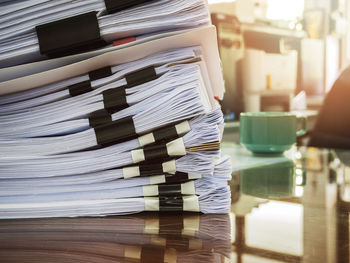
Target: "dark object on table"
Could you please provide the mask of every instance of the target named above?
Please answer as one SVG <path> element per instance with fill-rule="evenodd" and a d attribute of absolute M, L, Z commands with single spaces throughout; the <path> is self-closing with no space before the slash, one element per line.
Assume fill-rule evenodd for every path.
<path fill-rule="evenodd" d="M 350 149 L 350 119 L 349 115 L 350 109 L 350 104 L 349 100 L 350 96 L 350 67 L 348 67 L 339 77 L 326 97 L 310 139 L 309 146 Z"/>

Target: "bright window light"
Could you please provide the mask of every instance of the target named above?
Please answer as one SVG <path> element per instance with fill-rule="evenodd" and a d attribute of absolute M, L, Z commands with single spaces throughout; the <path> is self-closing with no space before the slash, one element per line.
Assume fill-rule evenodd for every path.
<path fill-rule="evenodd" d="M 236 2 L 236 0 L 208 0 L 209 5 L 210 4 L 213 4 L 227 2 Z"/>
<path fill-rule="evenodd" d="M 268 19 L 277 20 L 294 20 L 298 17 L 302 17 L 302 16 L 304 9 L 304 0 L 267 0 L 268 9 L 267 10 L 267 17 Z"/>

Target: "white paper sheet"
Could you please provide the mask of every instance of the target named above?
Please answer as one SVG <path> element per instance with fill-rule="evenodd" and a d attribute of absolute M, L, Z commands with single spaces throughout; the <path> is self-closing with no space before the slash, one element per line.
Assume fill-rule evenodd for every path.
<path fill-rule="evenodd" d="M 166 50 L 183 47 L 187 47 L 199 45 L 202 47 L 202 55 L 205 60 L 213 93 L 219 98 L 223 98 L 224 88 L 221 67 L 217 45 L 216 31 L 214 27 L 205 27 L 207 28 L 196 29 L 172 36 L 166 36 L 162 38 L 144 42 L 137 45 L 131 46 L 121 49 L 117 47 L 111 48 L 117 50 L 103 54 L 96 52 L 92 52 L 87 55 L 78 55 L 35 63 L 28 65 L 13 67 L 6 69 L 0 69 L 0 76 L 6 76 L 14 79 L 6 81 L 0 83 L 0 95 L 26 90 L 46 85 L 85 74 L 87 72 L 118 63 L 120 64 L 139 59 L 152 54 Z M 89 59 L 71 64 L 71 62 L 91 57 Z"/>

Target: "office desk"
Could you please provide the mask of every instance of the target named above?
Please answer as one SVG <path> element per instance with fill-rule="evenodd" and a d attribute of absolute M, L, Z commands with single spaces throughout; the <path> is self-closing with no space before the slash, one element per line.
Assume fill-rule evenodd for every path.
<path fill-rule="evenodd" d="M 235 165 L 230 184 L 232 192 L 232 207 L 230 215 L 174 214 L 144 213 L 136 215 L 114 216 L 103 218 L 68 218 L 48 219 L 0 220 L 0 254 L 1 262 L 179 262 L 330 262 L 349 262 L 350 169 L 342 161 L 350 161 L 350 152 L 340 152 L 311 148 L 294 148 L 281 156 L 253 156 L 239 146 L 232 143 L 223 142 L 223 152 L 231 155 Z"/>
<path fill-rule="evenodd" d="M 350 170 L 341 160 L 350 161 L 350 157 L 347 153 L 313 148 L 294 148 L 281 156 L 253 156 L 248 152 L 232 144 L 226 144 L 224 150 L 229 153 L 238 152 L 236 162 L 240 164 L 241 168 L 233 173 L 231 184 L 232 194 L 232 220 L 235 233 L 232 247 L 234 262 L 349 262 L 349 217 L 350 209 L 349 202 L 349 194 Z"/>

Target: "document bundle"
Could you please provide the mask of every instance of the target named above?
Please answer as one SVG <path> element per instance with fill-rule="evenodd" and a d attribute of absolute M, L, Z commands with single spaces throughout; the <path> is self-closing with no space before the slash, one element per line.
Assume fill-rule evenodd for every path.
<path fill-rule="evenodd" d="M 56 57 L 69 54 L 74 54 L 110 46 L 120 43 L 126 43 L 162 33 L 200 27 L 209 25 L 210 21 L 205 0 L 138 0 L 132 1 L 126 0 L 122 1 L 110 0 L 80 0 L 76 1 L 66 0 L 46 1 L 28 0 L 15 3 L 2 4 L 0 15 L 0 67 L 4 67 L 41 60 L 50 57 Z"/>
<path fill-rule="evenodd" d="M 109 42 L 108 32 L 119 37 L 125 37 L 124 32 L 141 35 L 155 32 L 176 30 L 177 26 L 185 28 L 202 27 L 170 34 L 166 34 L 151 40 L 98 54 L 73 62 L 72 56 L 57 58 L 0 70 L 0 74 L 7 73 L 13 77 L 0 83 L 0 219 L 19 218 L 95 216 L 119 215 L 137 213 L 144 211 L 185 211 L 209 213 L 228 213 L 230 208 L 230 190 L 226 183 L 231 177 L 231 159 L 220 154 L 220 144 L 224 122 L 218 101 L 223 95 L 223 84 L 217 48 L 215 28 L 208 26 L 209 21 L 205 1 L 143 1 L 39 1 L 31 0 L 4 5 L 12 12 L 1 12 L 0 46 L 4 50 L 3 54 L 27 55 L 37 48 L 42 49 L 40 37 L 38 46 L 36 33 L 42 30 L 34 27 L 39 22 L 49 23 L 49 43 L 56 34 L 68 34 L 67 30 L 55 26 L 77 14 L 85 16 L 91 9 L 98 21 L 101 35 Z M 71 53 L 64 51 L 59 47 L 59 57 Z M 72 44 L 73 49 L 79 52 L 83 49 Z M 13 48 L 19 48 L 15 53 L 11 53 Z M 78 20 L 78 24 L 90 21 Z M 56 17 L 65 18 L 57 22 Z"/>

